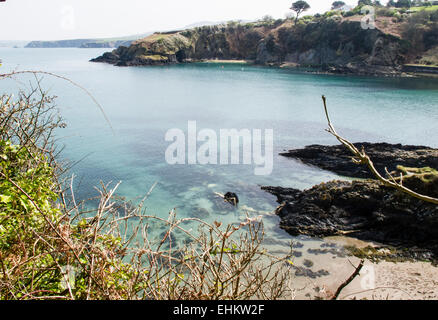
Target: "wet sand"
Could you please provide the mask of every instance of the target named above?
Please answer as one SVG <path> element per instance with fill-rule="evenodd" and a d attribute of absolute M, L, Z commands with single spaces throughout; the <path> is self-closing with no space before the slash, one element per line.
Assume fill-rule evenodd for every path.
<path fill-rule="evenodd" d="M 330 299 L 341 284 L 351 276 L 360 262 L 360 259 L 349 255 L 343 248 L 346 245 L 354 245 L 358 247 L 364 247 L 374 244 L 350 238 L 342 237 L 332 237 L 320 241 L 312 239 L 303 239 L 296 242 L 294 251 L 297 256 L 293 258 L 294 265 L 286 267 L 293 275 L 291 286 L 293 291 L 285 299 L 292 300 Z M 349 285 L 344 288 L 337 300 L 365 299 L 370 300 L 438 300 L 438 268 L 427 262 L 404 262 L 396 263 L 383 261 L 376 264 L 366 259 L 360 274 Z M 285 247 L 277 252 L 286 252 Z M 272 245 L 267 246 L 273 249 Z"/>

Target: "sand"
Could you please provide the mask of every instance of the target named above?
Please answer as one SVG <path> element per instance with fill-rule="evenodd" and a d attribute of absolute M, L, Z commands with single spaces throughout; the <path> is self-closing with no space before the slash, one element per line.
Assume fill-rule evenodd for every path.
<path fill-rule="evenodd" d="M 374 244 L 350 238 L 342 237 L 335 237 L 322 240 L 304 239 L 299 241 L 299 246 L 295 250 L 298 256 L 293 259 L 294 266 L 287 267 L 294 276 L 291 282 L 290 286 L 293 291 L 283 298 L 290 300 L 330 299 L 341 284 L 351 276 L 360 262 L 359 258 L 342 254 L 344 245 L 354 245 L 358 247 L 365 247 Z M 372 300 L 438 300 L 438 268 L 427 262 L 406 262 L 396 263 L 384 261 L 377 263 L 366 260 L 359 276 L 354 279 L 348 286 L 343 289 L 338 299 L 343 300 L 363 299 Z"/>

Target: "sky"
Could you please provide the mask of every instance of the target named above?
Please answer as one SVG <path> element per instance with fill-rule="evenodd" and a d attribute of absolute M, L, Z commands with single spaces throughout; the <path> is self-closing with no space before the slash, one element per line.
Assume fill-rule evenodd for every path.
<path fill-rule="evenodd" d="M 181 28 L 191 24 L 205 21 L 256 20 L 266 15 L 270 15 L 276 18 L 284 18 L 286 14 L 291 12 L 290 8 L 293 0 L 187 0 L 183 1 L 169 0 L 8 0 L 0 3 L 0 40 L 54 40 L 84 38 L 97 38 L 126 36 L 155 31 L 163 31 Z M 308 13 L 312 14 L 329 10 L 333 1 L 325 0 L 307 0 L 311 7 Z M 344 0 L 347 4 L 356 5 L 358 0 Z"/>

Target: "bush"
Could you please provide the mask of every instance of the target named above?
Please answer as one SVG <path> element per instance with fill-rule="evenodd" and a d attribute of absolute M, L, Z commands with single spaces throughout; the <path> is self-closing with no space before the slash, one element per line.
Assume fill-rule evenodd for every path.
<path fill-rule="evenodd" d="M 349 11 L 342 14 L 344 15 L 342 16 L 346 17 L 350 17 L 355 15 L 357 14 L 352 11 Z"/>
<path fill-rule="evenodd" d="M 411 50 L 416 52 L 428 50 L 434 46 L 438 44 L 438 38 L 437 34 L 438 28 L 438 23 L 435 19 L 435 12 L 429 12 L 425 10 L 420 11 L 411 15 L 407 18 L 407 22 L 403 26 L 403 37 L 411 43 Z"/>
<path fill-rule="evenodd" d="M 393 17 L 397 14 L 397 10 L 392 9 L 388 8 L 379 8 L 378 10 L 377 8 L 376 15 L 378 16 Z"/>

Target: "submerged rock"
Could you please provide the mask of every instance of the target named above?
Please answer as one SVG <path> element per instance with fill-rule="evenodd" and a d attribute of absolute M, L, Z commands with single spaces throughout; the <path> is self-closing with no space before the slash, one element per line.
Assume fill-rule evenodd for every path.
<path fill-rule="evenodd" d="M 210 214 L 208 210 L 204 208 L 198 207 L 194 207 L 196 208 L 192 208 L 189 212 L 190 217 L 191 217 L 203 220 L 209 218 Z"/>

